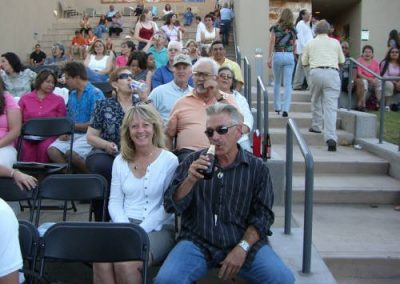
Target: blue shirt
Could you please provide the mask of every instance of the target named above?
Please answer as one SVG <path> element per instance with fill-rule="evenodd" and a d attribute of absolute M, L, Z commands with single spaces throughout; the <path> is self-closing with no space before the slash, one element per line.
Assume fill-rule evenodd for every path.
<path fill-rule="evenodd" d="M 156 68 L 160 68 L 162 66 L 167 64 L 168 62 L 168 52 L 167 48 L 163 47 L 159 52 L 154 46 L 151 46 L 148 50 L 148 52 L 152 54 L 155 60 L 156 64 Z"/>
<path fill-rule="evenodd" d="M 105 98 L 101 90 L 95 87 L 89 82 L 87 82 L 80 98 L 78 100 L 77 92 L 76 90 L 72 90 L 69 95 L 69 98 L 67 108 L 67 113 L 68 117 L 72 119 L 76 123 L 87 123 L 89 122 L 97 100 L 100 100 Z"/>
<path fill-rule="evenodd" d="M 220 11 L 220 16 L 221 20 L 226 20 L 231 21 L 234 15 L 233 14 L 232 10 L 228 8 L 222 8 Z"/>
<path fill-rule="evenodd" d="M 170 112 L 173 107 L 178 99 L 191 92 L 193 89 L 190 85 L 185 89 L 181 89 L 173 80 L 166 84 L 159 86 L 152 91 L 149 96 L 149 99 L 151 99 L 154 106 L 160 114 L 161 118 L 163 119 L 164 125 L 166 125 L 169 117 Z"/>
<path fill-rule="evenodd" d="M 172 70 L 168 67 L 168 63 L 167 65 L 161 66 L 162 67 L 156 69 L 152 78 L 152 89 L 154 89 L 159 86 L 170 82 L 173 80 L 173 74 Z M 192 86 L 193 86 L 193 81 L 191 76 L 189 79 L 189 85 Z"/>

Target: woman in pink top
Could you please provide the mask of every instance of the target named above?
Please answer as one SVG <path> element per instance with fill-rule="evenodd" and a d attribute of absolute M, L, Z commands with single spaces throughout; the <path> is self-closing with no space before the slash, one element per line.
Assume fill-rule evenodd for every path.
<path fill-rule="evenodd" d="M 18 103 L 21 109 L 23 120 L 25 122 L 33 118 L 58 117 L 66 117 L 66 107 L 63 98 L 53 93 L 57 79 L 54 73 L 48 70 L 43 70 L 37 76 L 34 87 L 34 91 L 26 94 L 20 99 Z M 23 148 L 21 159 L 22 161 L 43 162 L 48 162 L 47 147 L 58 137 L 49 137 L 49 138 L 34 140 L 24 140 L 22 150 Z"/>
<path fill-rule="evenodd" d="M 373 89 L 375 93 L 377 100 L 381 99 L 380 98 L 381 90 L 381 85 L 380 81 L 369 72 L 358 66 L 357 71 L 357 79 L 355 80 L 357 100 L 357 110 L 364 111 L 365 107 L 366 95 L 369 89 Z M 365 45 L 362 50 L 362 54 L 357 61 L 361 64 L 369 69 L 373 72 L 378 75 L 380 74 L 380 69 L 378 61 L 374 59 L 374 51 L 373 47 L 369 45 Z"/>
<path fill-rule="evenodd" d="M 395 47 L 390 47 L 384 59 L 380 64 L 381 76 L 386 77 L 400 77 L 400 63 L 399 48 Z M 399 80 L 395 81 L 385 81 L 384 91 L 385 97 L 394 95 L 394 93 L 400 92 L 400 81 Z M 386 104 L 388 105 L 388 100 L 385 100 Z"/>
<path fill-rule="evenodd" d="M 124 41 L 121 45 L 121 55 L 117 56 L 115 63 L 117 67 L 123 67 L 127 65 L 128 59 L 130 55 L 135 49 L 135 44 L 130 40 L 126 41 Z"/>
<path fill-rule="evenodd" d="M 16 161 L 17 152 L 14 146 L 14 142 L 19 135 L 21 128 L 22 123 L 21 120 L 21 113 L 18 105 L 12 95 L 5 91 L 4 82 L 0 76 L 0 158 L 0 164 L 9 168 L 12 168 L 12 166 Z"/>

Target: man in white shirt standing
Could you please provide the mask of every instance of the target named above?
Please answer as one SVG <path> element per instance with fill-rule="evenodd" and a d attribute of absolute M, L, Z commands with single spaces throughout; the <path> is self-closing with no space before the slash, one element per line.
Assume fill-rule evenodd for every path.
<path fill-rule="evenodd" d="M 312 38 L 313 40 L 313 34 L 312 29 L 310 25 L 311 15 L 309 11 L 305 10 L 301 10 L 299 16 L 303 18 L 296 24 L 297 38 L 296 54 L 298 55 L 298 59 L 294 77 L 293 84 L 293 90 L 301 90 L 303 85 L 304 79 L 306 79 L 308 85 L 309 84 L 309 80 L 308 76 L 309 74 L 308 70 L 304 68 L 302 63 L 302 59 L 301 59 L 304 47 Z"/>
<path fill-rule="evenodd" d="M 324 139 L 328 146 L 328 151 L 336 152 L 336 143 L 337 139 L 336 130 L 336 123 L 338 102 L 338 98 L 340 94 L 341 86 L 341 82 L 339 74 L 339 70 L 345 61 L 345 58 L 340 43 L 336 39 L 328 37 L 330 26 L 326 20 L 321 20 L 316 26 L 316 37 L 309 42 L 305 47 L 302 56 L 302 63 L 310 68 L 310 84 L 312 108 L 312 126 L 308 131 L 321 134 L 323 126 L 324 134 Z"/>
<path fill-rule="evenodd" d="M 195 18 L 197 25 L 196 38 L 196 42 L 200 43 L 201 41 L 201 32 L 205 30 L 206 30 L 205 24 L 203 23 L 201 18 L 200 16 L 196 16 Z"/>

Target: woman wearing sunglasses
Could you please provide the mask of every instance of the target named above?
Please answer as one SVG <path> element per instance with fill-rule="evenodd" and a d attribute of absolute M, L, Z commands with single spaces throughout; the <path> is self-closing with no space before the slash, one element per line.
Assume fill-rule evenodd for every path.
<path fill-rule="evenodd" d="M 150 265 L 162 262 L 174 244 L 174 228 L 172 215 L 165 212 L 163 205 L 163 196 L 178 165 L 178 158 L 169 151 L 165 150 L 163 128 L 157 111 L 150 105 L 140 104 L 131 108 L 127 111 L 121 126 L 121 152 L 115 159 L 112 170 L 112 177 L 109 210 L 112 222 L 117 223 L 132 223 L 140 225 L 148 234 L 150 242 Z M 103 263 L 94 263 L 94 283 L 141 283 L 141 277 L 142 261 L 135 262 Z"/>
<path fill-rule="evenodd" d="M 112 164 L 116 155 L 119 153 L 120 145 L 120 128 L 124 116 L 127 110 L 133 106 L 135 102 L 131 85 L 133 76 L 128 67 L 120 67 L 110 74 L 110 82 L 116 95 L 108 99 L 97 101 L 92 117 L 90 125 L 87 131 L 87 141 L 94 148 L 86 159 L 86 163 L 88 170 L 92 173 L 102 174 L 110 184 L 111 180 L 111 174 Z M 95 210 L 95 216 L 96 220 L 101 220 L 101 211 L 100 206 L 99 211 Z"/>
<path fill-rule="evenodd" d="M 236 85 L 236 80 L 233 71 L 228 67 L 224 66 L 219 68 L 218 72 L 218 76 L 217 78 L 219 90 L 225 95 L 232 95 L 235 99 L 239 107 L 240 111 L 244 117 L 244 123 L 242 129 L 243 134 L 241 138 L 240 138 L 238 142 L 242 148 L 248 151 L 252 152 L 248 134 L 252 129 L 254 120 L 248 103 L 244 96 L 242 95 L 235 89 Z"/>

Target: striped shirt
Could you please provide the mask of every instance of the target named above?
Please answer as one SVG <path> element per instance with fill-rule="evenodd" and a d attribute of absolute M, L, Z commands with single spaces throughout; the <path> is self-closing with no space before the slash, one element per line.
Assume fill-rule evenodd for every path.
<path fill-rule="evenodd" d="M 209 267 L 216 267 L 240 241 L 244 236 L 245 231 L 250 225 L 254 226 L 261 239 L 253 245 L 247 257 L 245 265 L 250 265 L 256 253 L 261 246 L 268 243 L 267 237 L 270 233 L 269 229 L 275 219 L 272 211 L 273 197 L 271 178 L 267 167 L 262 160 L 239 148 L 239 152 L 234 162 L 225 168 L 218 167 L 218 163 L 212 179 L 198 181 L 187 195 L 178 202 L 173 199 L 174 193 L 188 175 L 188 170 L 191 163 L 201 155 L 206 153 L 206 149 L 198 151 L 190 155 L 178 166 L 171 183 L 164 196 L 164 207 L 168 213 L 182 214 L 182 226 L 179 238 L 194 242 L 203 252 Z"/>

